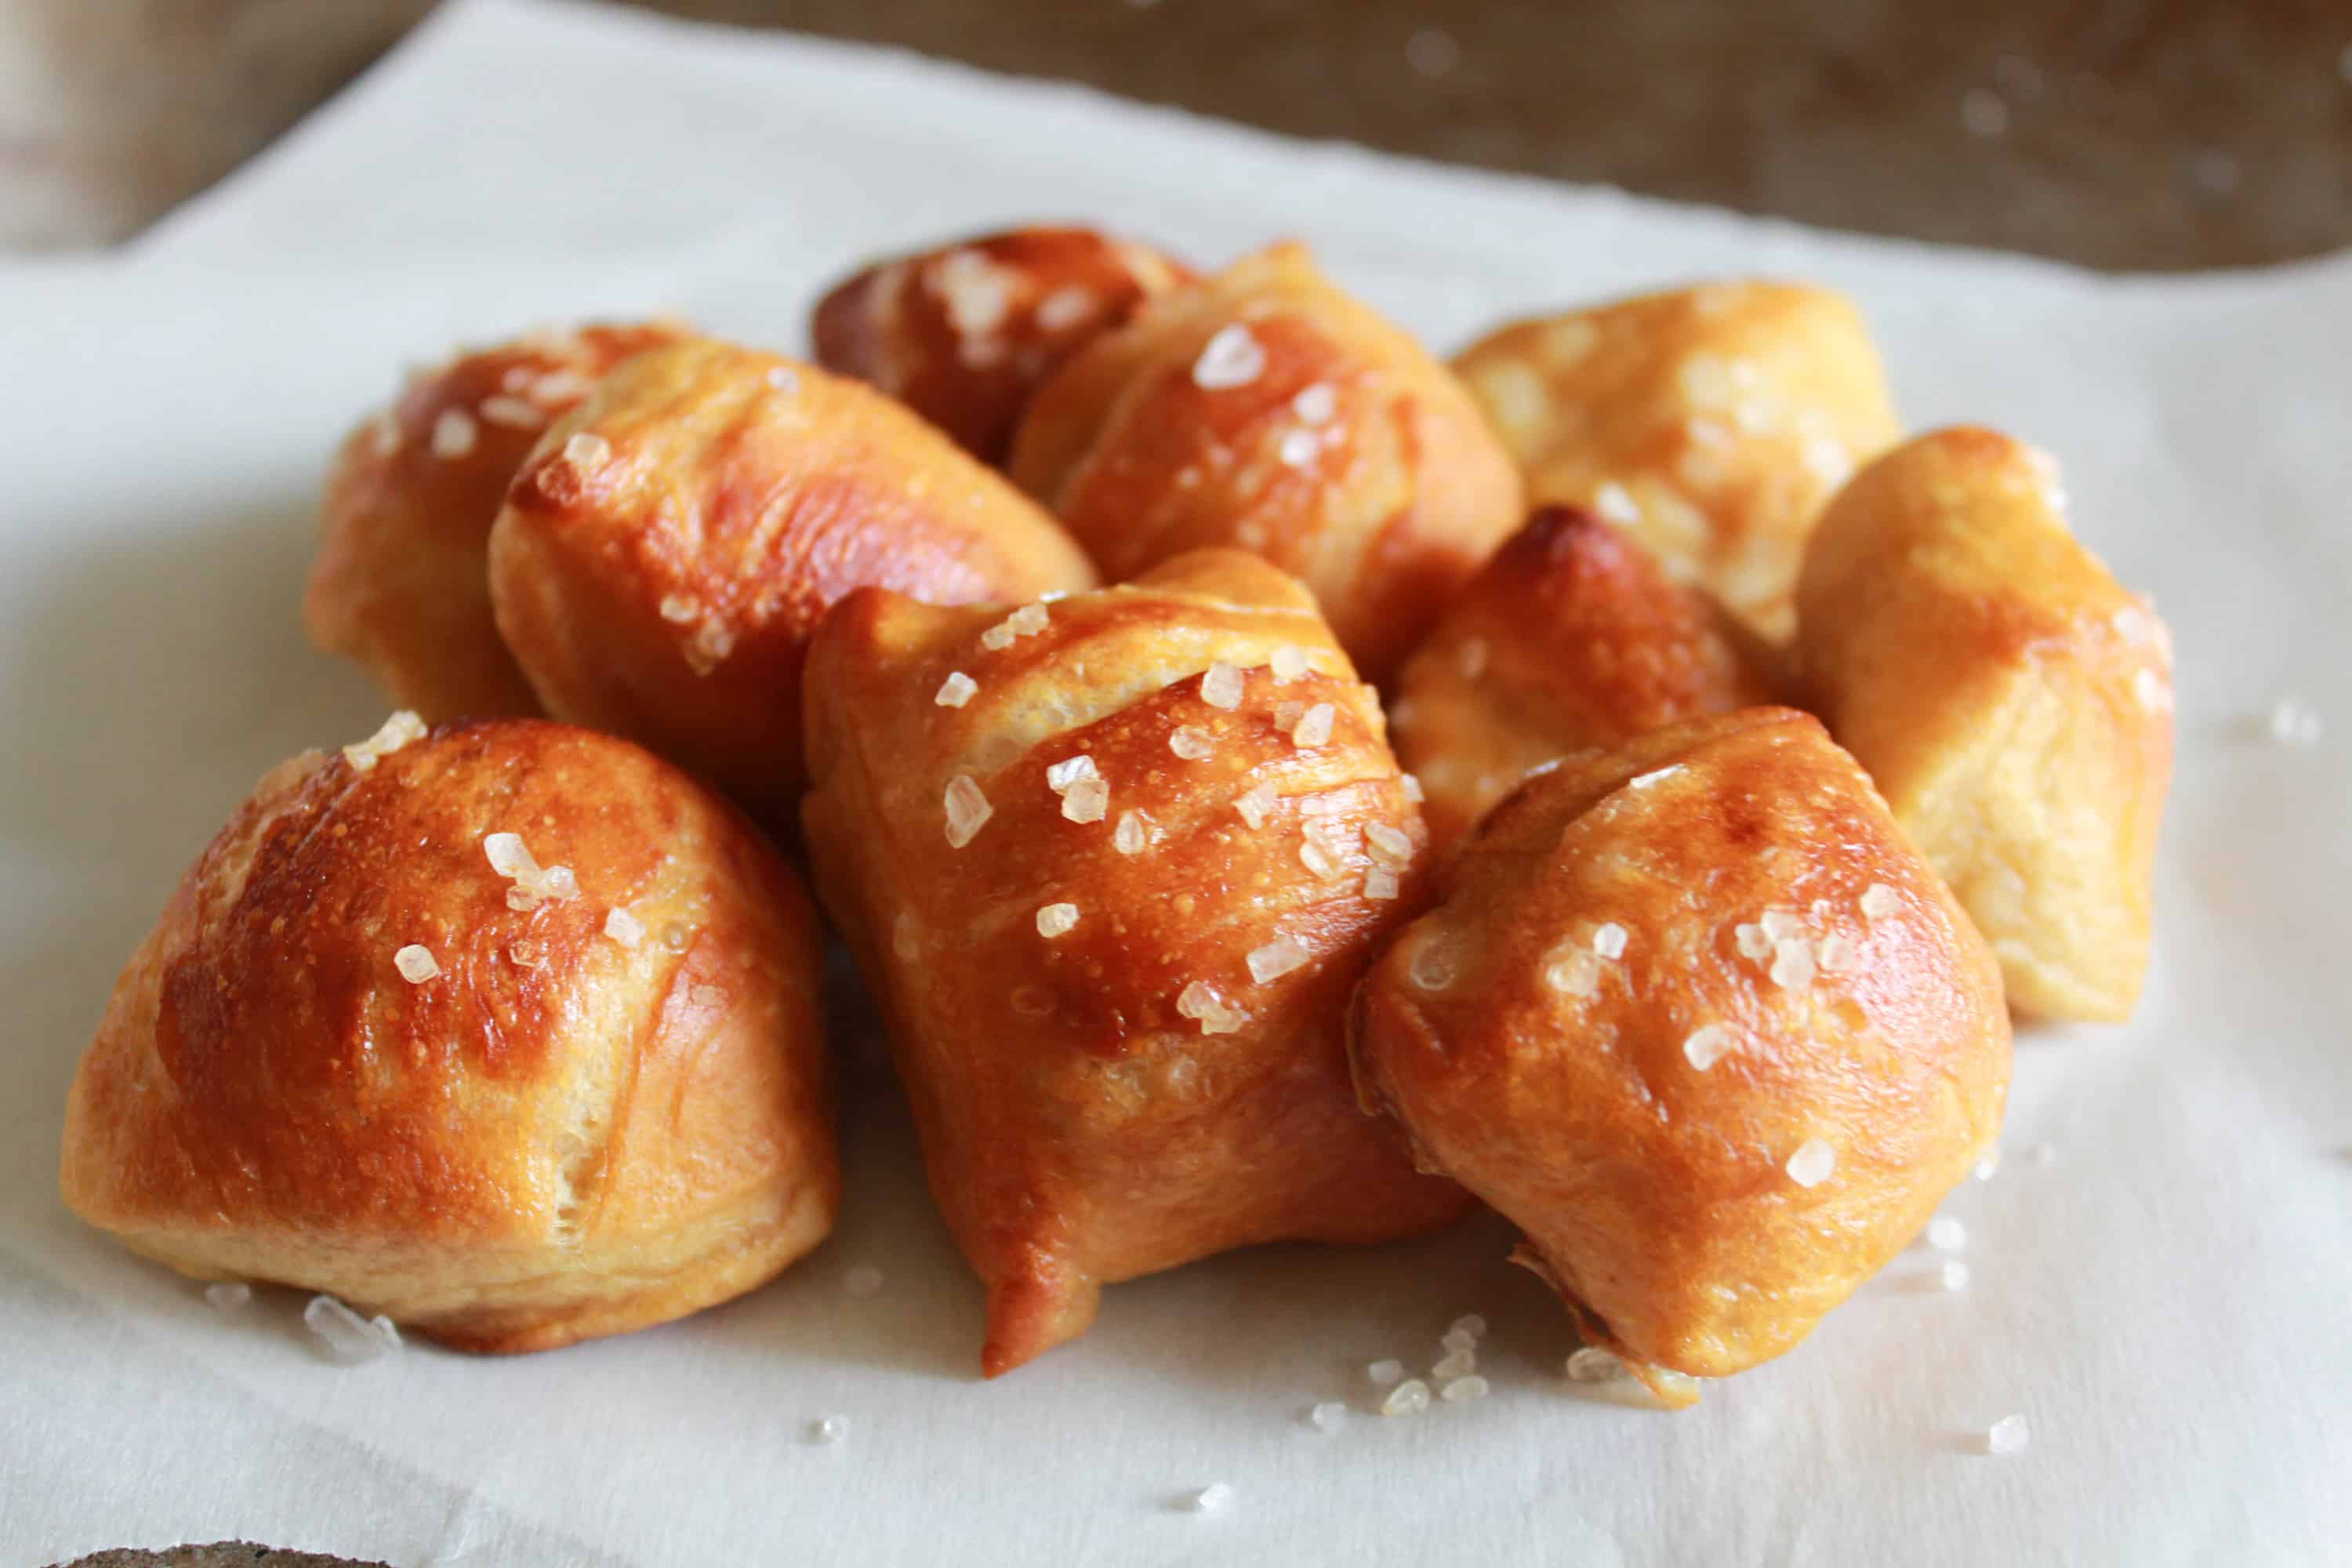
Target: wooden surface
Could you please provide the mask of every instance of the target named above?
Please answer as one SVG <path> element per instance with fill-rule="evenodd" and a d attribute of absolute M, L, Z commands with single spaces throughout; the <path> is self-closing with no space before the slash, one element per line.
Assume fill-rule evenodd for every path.
<path fill-rule="evenodd" d="M 1064 78 L 1286 132 L 1782 215 L 1831 226 L 2022 249 L 2111 268 L 2189 268 L 2287 259 L 2352 245 L 2352 4 L 2337 0 L 1988 0 L 1957 7 L 1881 0 L 1599 0 L 1591 4 L 1409 0 L 647 0 L 675 14 L 903 46 L 1007 72 Z M 402 30 L 430 0 L 0 0 L 0 244 L 85 243 L 125 235 L 261 144 Z"/>

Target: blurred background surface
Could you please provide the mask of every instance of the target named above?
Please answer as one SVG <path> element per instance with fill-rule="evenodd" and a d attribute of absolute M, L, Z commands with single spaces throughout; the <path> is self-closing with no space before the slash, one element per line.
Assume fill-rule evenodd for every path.
<path fill-rule="evenodd" d="M 2021 249 L 2106 268 L 2168 270 L 2282 261 L 2352 244 L 2352 5 L 2343 0 L 1988 0 L 1959 7 L 1895 0 L 1597 0 L 1586 5 L 1489 0 L 643 0 L 659 12 L 907 47 L 1003 72 L 1055 78 L 1305 136 L 1720 205 L 1843 228 Z M 124 239 L 252 154 L 398 40 L 434 0 L 0 0 L 0 246 L 22 249 L 100 245 Z"/>

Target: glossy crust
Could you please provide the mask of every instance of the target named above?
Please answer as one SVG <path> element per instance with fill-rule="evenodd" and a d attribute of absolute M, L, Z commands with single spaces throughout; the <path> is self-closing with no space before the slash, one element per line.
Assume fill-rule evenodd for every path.
<path fill-rule="evenodd" d="M 1126 321 L 1141 301 L 1194 280 L 1190 268 L 1150 247 L 1076 226 L 1028 226 L 872 264 L 827 292 L 813 315 L 812 334 L 817 361 L 828 369 L 868 382 L 907 404 L 984 462 L 1000 464 L 1009 449 L 1016 423 L 1033 393 L 1071 353 L 1097 334 Z"/>
<path fill-rule="evenodd" d="M 445 727 L 359 771 L 349 759 L 307 752 L 270 773 L 198 859 L 124 971 L 70 1091 L 61 1173 L 67 1205 L 138 1251 L 201 1279 L 249 1278 L 329 1292 L 455 1347 L 489 1352 L 545 1349 L 672 1320 L 757 1287 L 815 1245 L 830 1227 L 841 1196 L 817 1003 L 818 945 L 813 912 L 793 875 L 733 811 L 680 773 L 627 742 L 541 721 L 504 720 Z M 572 868 L 579 893 L 518 912 L 482 839 L 516 831 L 541 866 Z M 394 965 L 408 943 L 428 947 L 441 973 L 412 984 Z M 604 933 L 609 910 L 625 906 L 644 928 L 635 948 Z"/>
<path fill-rule="evenodd" d="M 1822 506 L 1847 476 L 1901 437 L 1879 360 L 1860 313 L 1841 296 L 1816 288 L 1737 281 L 1684 289 L 1502 327 L 1458 356 L 1455 366 L 1524 469 L 1531 501 L 1582 504 L 1636 536 L 1677 579 L 1703 586 L 1767 638 L 1784 639 L 1792 626 L 1791 594 L 1806 536 Z"/>
<path fill-rule="evenodd" d="M 802 779 L 800 679 L 808 637 L 826 607 L 857 586 L 884 585 L 938 604 L 1021 597 L 1093 584 L 1086 557 L 1053 520 L 900 405 L 858 383 L 752 350 L 699 339 L 643 355 L 615 373 L 591 400 L 549 430 L 520 472 L 492 535 L 490 580 L 499 628 L 551 714 L 635 739 L 719 784 L 765 820 L 788 820 Z"/>
<path fill-rule="evenodd" d="M 1358 992 L 1350 1044 L 1363 1095 L 1408 1128 L 1428 1166 L 1457 1179 L 1527 1231 L 1522 1258 L 1556 1286 L 1589 1340 L 1619 1352 L 1671 1398 L 1674 1373 L 1722 1377 L 1786 1351 L 1918 1232 L 1947 1191 L 1996 1141 L 2010 1068 L 2010 1031 L 1995 962 L 1943 884 L 1906 841 L 1859 769 L 1806 714 L 1754 708 L 1653 731 L 1613 752 L 1583 752 L 1531 779 L 1483 821 L 1454 862 L 1445 901 L 1394 941 Z M 1767 914 L 1821 971 L 1801 986 L 1791 958 L 1746 956 Z M 1815 1138 L 1834 1151 L 1834 1168 L 1815 1186 L 1791 1179 L 1790 1158 Z M 1732 1047 L 1701 1070 L 1685 1044 L 1708 1025 L 1731 1031 Z M 1625 934 L 1621 958 L 1601 957 L 1594 942 L 1611 922 Z"/>
<path fill-rule="evenodd" d="M 1339 1038 L 1345 997 L 1379 942 L 1424 900 L 1423 832 L 1383 739 L 1381 716 L 1298 584 L 1246 553 L 1205 551 L 1168 563 L 1134 584 L 1052 604 L 1044 628 L 993 650 L 982 640 L 1006 608 L 939 610 L 872 590 L 845 599 L 819 628 L 807 677 L 813 788 L 803 819 L 820 887 L 887 1020 L 938 1203 L 990 1295 L 983 1370 L 992 1377 L 1085 1331 L 1102 1285 L 1276 1237 L 1362 1243 L 1431 1228 L 1467 1205 L 1458 1188 L 1414 1173 L 1391 1128 L 1358 1111 Z M 1099 820 L 1074 821 L 1045 770 L 1088 754 L 1109 794 Z M 1404 833 L 1411 858 L 1390 898 L 1368 898 L 1373 823 Z M 993 812 L 961 848 L 950 844 L 943 798 L 959 774 L 977 784 Z M 1282 704 L 1332 707 L 1329 739 L 1303 748 L 1277 726 Z M 1302 966 L 1257 984 L 1246 957 L 1284 935 L 1307 950 Z M 1203 675 L 1216 659 L 1247 668 L 1238 706 L 1224 711 L 1202 700 Z M 1195 982 L 1213 988 L 1237 1026 L 1213 1035 L 1178 1003 Z M 1260 780 L 1280 792 L 1254 828 L 1235 803 Z M 1328 837 L 1328 880 L 1301 859 L 1309 822 Z M 1170 749 L 1179 726 L 1204 731 L 1212 754 L 1188 761 Z M 1074 928 L 1045 937 L 1038 911 L 1066 901 L 1077 907 Z M 1284 647 L 1302 651 L 1312 668 L 1278 683 L 1268 664 Z M 957 670 L 978 684 L 962 707 L 935 700 Z"/>
<path fill-rule="evenodd" d="M 1668 580 L 1635 540 L 1575 508 L 1540 508 L 1455 598 L 1431 636 L 1403 668 L 1391 716 L 1400 762 L 1422 782 L 1432 839 L 1442 852 L 1534 767 L 1573 751 L 1612 747 L 1675 720 L 1771 701 L 1776 692 L 1771 652 L 1703 594 Z"/>
<path fill-rule="evenodd" d="M 1184 551 L 1213 545 L 1243 545 L 1305 580 L 1364 677 L 1383 683 L 1432 623 L 1450 595 L 1523 518 L 1517 473 L 1460 385 L 1409 337 L 1334 287 L 1300 245 L 1283 244 L 1249 257 L 1198 286 L 1150 302 L 1126 327 L 1096 338 L 1037 393 L 1015 442 L 1009 472 L 1066 521 L 1109 579 L 1122 580 Z M 1237 352 L 1202 357 L 1218 340 Z"/>
<path fill-rule="evenodd" d="M 436 723 L 460 717 L 536 714 L 539 701 L 499 637 L 489 601 L 487 542 L 509 482 L 546 425 L 577 405 L 619 360 L 685 335 L 675 323 L 656 322 L 550 331 L 465 354 L 413 377 L 394 404 L 351 433 L 331 466 L 322 508 L 320 540 L 302 605 L 306 631 L 317 647 L 361 662 L 397 703 Z"/>
<path fill-rule="evenodd" d="M 2058 1019 L 2121 1020 L 2134 1010 L 2147 963 L 2155 848 L 2171 771 L 2174 732 L 2169 635 L 2147 601 L 2125 589 L 2069 532 L 2057 499 L 2054 468 L 2037 451 L 1988 430 L 1962 427 L 1918 437 L 1864 470 L 1834 501 L 1815 537 L 1801 585 L 1798 654 L 1813 701 L 1841 742 L 1865 765 L 1904 826 L 1953 888 L 2001 960 L 2010 1001 L 2023 1012 Z"/>

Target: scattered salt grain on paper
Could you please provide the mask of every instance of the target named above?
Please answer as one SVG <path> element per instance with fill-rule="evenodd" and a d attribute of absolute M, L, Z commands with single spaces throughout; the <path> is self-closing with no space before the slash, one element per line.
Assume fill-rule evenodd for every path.
<path fill-rule="evenodd" d="M 1958 1292 L 1966 1289 L 1971 1277 L 1969 1264 L 1956 1258 L 1948 1258 L 1940 1264 L 1937 1274 L 1938 1282 L 1942 1289 L 1948 1292 Z"/>
<path fill-rule="evenodd" d="M 838 1443 L 847 1434 L 848 1425 L 845 1416 L 828 1415 L 812 1422 L 809 1428 L 809 1439 L 812 1444 L 823 1446 Z"/>
<path fill-rule="evenodd" d="M 220 1281 L 207 1285 L 204 1292 L 206 1302 L 216 1310 L 232 1310 L 245 1307 L 251 1300 L 252 1293 L 250 1286 L 241 1281 Z"/>
<path fill-rule="evenodd" d="M 1225 1482 L 1215 1482 L 1202 1489 L 1192 1497 L 1190 1506 L 1195 1512 L 1208 1513 L 1219 1511 L 1231 1503 L 1234 1489 Z"/>
<path fill-rule="evenodd" d="M 1984 1437 L 1984 1450 L 1989 1455 L 1996 1457 L 2010 1457 L 2024 1452 L 2030 1444 L 2031 1435 L 2026 1419 L 2021 1415 L 2011 1415 L 1996 1421 L 1987 1431 Z"/>
<path fill-rule="evenodd" d="M 1588 1346 L 1572 1352 L 1566 1360 L 1565 1372 L 1570 1380 L 1582 1384 L 1600 1384 L 1618 1381 L 1629 1375 L 1621 1358 L 1604 1348 Z"/>
<path fill-rule="evenodd" d="M 1487 1380 L 1482 1376 L 1472 1374 L 1455 1378 L 1444 1384 L 1441 1390 L 1441 1397 L 1448 1403 L 1458 1403 L 1482 1398 L 1489 1393 L 1490 1387 Z"/>
<path fill-rule="evenodd" d="M 1374 1384 L 1386 1387 L 1395 1384 L 1403 1375 L 1403 1363 L 1392 1357 L 1373 1362 L 1367 1366 L 1367 1376 Z"/>
<path fill-rule="evenodd" d="M 1307 1424 L 1319 1432 L 1327 1434 L 1336 1430 L 1344 1420 L 1348 1409 L 1344 1405 L 1335 1402 L 1324 1402 L 1313 1405 L 1307 1416 Z"/>
<path fill-rule="evenodd" d="M 1431 1396 L 1428 1385 L 1420 1379 L 1408 1379 L 1393 1388 L 1381 1403 L 1379 1412 L 1385 1416 L 1416 1415 L 1427 1410 Z"/>
<path fill-rule="evenodd" d="M 2324 734 L 2324 721 L 2315 709 L 2292 699 L 2280 700 L 2271 710 L 2268 720 L 2268 731 L 2272 739 L 2281 744 L 2300 747 L 2314 745 Z"/>
<path fill-rule="evenodd" d="M 1968 1236 L 1965 1225 L 1956 1218 L 1939 1216 L 1930 1221 L 1926 1230 L 1927 1240 L 1932 1248 L 1941 1251 L 1956 1251 L 1963 1249 L 1967 1246 Z"/>
<path fill-rule="evenodd" d="M 334 1357 L 351 1365 L 369 1362 L 401 1349 L 402 1342 L 398 1331 L 390 1319 L 381 1314 L 366 1319 L 332 1295 L 316 1295 L 303 1310 L 304 1321 Z"/>

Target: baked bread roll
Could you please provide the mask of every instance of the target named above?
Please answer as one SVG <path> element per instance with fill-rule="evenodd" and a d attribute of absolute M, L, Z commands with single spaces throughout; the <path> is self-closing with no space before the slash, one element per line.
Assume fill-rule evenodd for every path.
<path fill-rule="evenodd" d="M 1398 756 L 1427 793 L 1423 812 L 1441 853 L 1535 766 L 1573 751 L 1612 747 L 1677 719 L 1771 701 L 1770 651 L 1702 593 L 1667 580 L 1637 541 L 1575 508 L 1540 508 L 1454 599 L 1431 636 L 1403 668 L 1391 718 Z"/>
<path fill-rule="evenodd" d="M 488 539 L 510 480 L 547 424 L 574 405 L 624 357 L 683 336 L 683 328 L 658 322 L 541 332 L 466 354 L 415 376 L 394 404 L 352 432 L 333 461 L 323 502 L 321 535 L 302 605 L 306 632 L 318 647 L 360 662 L 396 702 L 436 723 L 459 717 L 534 714 L 539 703 L 498 633 L 487 578 Z"/>
<path fill-rule="evenodd" d="M 1304 579 L 1365 679 L 1383 683 L 1426 630 L 1452 592 L 1522 520 L 1520 483 L 1511 463 L 1459 384 L 1410 338 L 1332 285 L 1301 246 L 1285 243 L 1245 258 L 1199 286 L 1151 300 L 1126 326 L 1095 338 L 1037 393 L 1017 435 L 1009 472 L 1059 514 L 1109 579 L 1122 580 L 1188 549 L 1238 543 Z"/>
<path fill-rule="evenodd" d="M 1449 1184 L 1415 1174 L 1391 1129 L 1357 1110 L 1340 1042 L 1345 997 L 1381 939 L 1425 900 L 1424 833 L 1384 741 L 1381 712 L 1298 584 L 1254 557 L 1228 550 L 1181 556 L 1127 586 L 1024 607 L 934 609 L 886 591 L 852 594 L 819 626 L 806 674 L 812 787 L 803 809 L 818 884 L 885 1017 L 938 1204 L 989 1293 L 983 1372 L 996 1376 L 1087 1329 L 1102 1285 L 1276 1237 L 1360 1243 L 1421 1231 L 1457 1215 L 1468 1200 Z"/>
<path fill-rule="evenodd" d="M 639 356 L 545 435 L 519 474 L 491 536 L 490 581 L 499 629 L 551 714 L 633 738 L 717 783 L 764 819 L 789 819 L 802 778 L 799 680 L 808 637 L 824 608 L 858 585 L 883 585 L 939 604 L 1030 597 L 1093 584 L 1086 556 L 1050 517 L 897 403 L 857 383 L 747 348 L 699 339 Z"/>
<path fill-rule="evenodd" d="M 1704 587 L 1765 637 L 1784 640 L 1793 625 L 1790 599 L 1807 533 L 1823 504 L 1852 472 L 1901 437 L 1880 363 L 1860 313 L 1842 297 L 1816 288 L 1741 281 L 1683 289 L 1502 327 L 1457 357 L 1456 368 L 1524 469 L 1531 501 L 1584 505 L 1638 538 L 1677 579 Z"/>
<path fill-rule="evenodd" d="M 1453 862 L 1444 901 L 1395 939 L 1357 992 L 1350 1045 L 1364 1098 L 1408 1129 L 1426 1167 L 1453 1176 L 1525 1230 L 1521 1260 L 1556 1287 L 1588 1341 L 1618 1353 L 1667 1402 L 1688 1402 L 1691 1378 L 1727 1376 L 1786 1351 L 1918 1233 L 1941 1198 L 1996 1142 L 2009 1077 L 2011 1035 L 1995 961 L 1939 879 L 1906 841 L 1859 769 L 1809 715 L 1766 707 L 1685 721 L 1539 773 L 1483 820 Z"/>
<path fill-rule="evenodd" d="M 2169 635 L 2147 602 L 2120 586 L 2099 560 L 2071 537 L 2057 497 L 2055 468 L 2035 450 L 1988 430 L 1961 427 L 1918 437 L 1864 470 L 1831 505 L 1808 555 L 1800 590 L 1799 661 L 1817 710 L 1872 776 L 1906 831 L 1949 884 L 2000 957 L 2011 1003 L 2023 1012 L 2054 1019 L 2121 1020 L 2136 1006 L 2148 956 L 2155 847 L 2171 770 L 2174 729 Z"/>
<path fill-rule="evenodd" d="M 1156 250 L 1082 227 L 1031 226 L 870 265 L 828 292 L 815 310 L 811 329 L 817 361 L 827 368 L 867 382 L 904 402 L 984 462 L 1000 464 L 1010 447 L 1015 424 L 1034 390 L 1080 344 L 1128 318 L 1141 301 L 1192 281 L 1190 268 Z"/>
<path fill-rule="evenodd" d="M 538 720 L 476 721 L 424 733 L 412 715 L 397 715 L 374 740 L 334 756 L 308 752 L 270 772 L 198 859 L 122 973 L 70 1091 L 61 1168 L 67 1205 L 140 1253 L 201 1279 L 250 1278 L 327 1292 L 457 1349 L 536 1351 L 667 1321 L 756 1288 L 817 1244 L 834 1223 L 840 1190 L 818 1009 L 818 944 L 813 911 L 792 873 L 732 810 L 679 772 L 628 742 Z"/>

